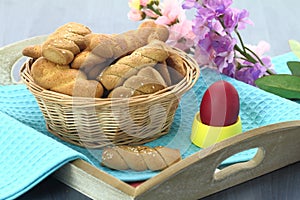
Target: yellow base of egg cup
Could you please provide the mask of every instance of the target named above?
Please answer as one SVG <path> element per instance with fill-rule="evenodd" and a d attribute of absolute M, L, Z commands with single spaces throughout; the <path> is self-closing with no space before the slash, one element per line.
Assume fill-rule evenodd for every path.
<path fill-rule="evenodd" d="M 201 122 L 199 112 L 195 114 L 194 121 L 193 120 L 191 139 L 192 143 L 199 147 L 204 148 L 208 147 L 214 144 L 231 137 L 236 135 L 242 133 L 242 125 L 240 117 L 238 117 L 238 119 L 236 123 L 231 125 L 222 127 L 212 126 L 206 125 Z"/>

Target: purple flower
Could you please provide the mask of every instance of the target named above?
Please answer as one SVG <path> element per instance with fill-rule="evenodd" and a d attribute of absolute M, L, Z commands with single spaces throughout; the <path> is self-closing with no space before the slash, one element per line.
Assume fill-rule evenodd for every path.
<path fill-rule="evenodd" d="M 235 77 L 236 79 L 244 82 L 251 85 L 255 86 L 255 80 L 256 80 L 261 77 L 266 73 L 266 69 L 267 70 L 265 66 L 263 66 L 258 62 L 254 64 L 246 61 L 244 64 L 248 63 L 248 66 L 244 67 L 237 71 L 236 72 Z"/>
<path fill-rule="evenodd" d="M 221 36 L 217 34 L 213 34 L 212 38 L 211 36 L 212 43 L 212 47 L 215 53 L 214 63 L 216 64 L 220 72 L 221 72 L 226 68 L 232 63 L 234 62 L 234 47 L 236 44 L 236 40 L 232 38 L 227 35 L 223 36 Z"/>
<path fill-rule="evenodd" d="M 233 62 L 234 63 L 229 63 L 227 67 L 222 70 L 224 71 L 220 72 L 228 76 L 233 78 L 235 77 L 236 67 L 235 63 Z"/>
<path fill-rule="evenodd" d="M 201 5 L 200 3 L 196 8 L 197 8 L 196 16 L 195 20 L 199 22 L 199 24 L 205 24 L 207 25 L 213 22 L 214 21 L 219 21 L 219 17 L 221 17 L 226 11 L 232 2 L 231 0 L 203 0 Z"/>
<path fill-rule="evenodd" d="M 228 52 L 226 55 L 222 56 L 216 56 L 215 60 L 214 58 L 214 63 L 215 63 L 217 67 L 220 72 L 221 72 L 225 71 L 223 70 L 229 67 L 229 65 L 234 65 L 233 60 L 234 60 L 233 57 L 234 53 L 232 52 Z"/>
<path fill-rule="evenodd" d="M 206 9 L 199 8 L 197 11 L 195 18 L 193 21 L 194 24 L 192 28 L 194 33 L 195 33 L 197 41 L 201 39 L 204 39 L 205 37 L 210 31 L 209 27 L 207 25 L 208 18 L 207 20 L 208 14 Z M 204 11 L 201 11 L 202 10 Z"/>
<path fill-rule="evenodd" d="M 197 8 L 199 6 L 199 2 L 198 4 L 197 0 L 185 0 L 183 4 L 182 5 L 183 10 L 184 9 L 188 9 Z"/>
<path fill-rule="evenodd" d="M 255 80 L 259 78 L 261 73 L 262 72 L 258 69 L 253 67 L 245 67 L 237 71 L 236 72 L 235 77 L 236 79 L 251 85 L 255 85 Z"/>
<path fill-rule="evenodd" d="M 211 31 L 216 32 L 222 35 L 224 35 L 224 29 L 222 25 L 219 20 L 218 20 L 215 12 L 204 7 L 199 7 L 201 8 L 198 8 L 194 21 L 193 32 L 194 30 L 195 35 L 197 35 L 197 39 L 201 40 L 202 39 Z"/>
<path fill-rule="evenodd" d="M 226 27 L 226 30 L 230 33 L 236 28 L 238 24 L 238 20 L 239 10 L 235 9 L 228 9 L 228 10 L 224 16 L 223 18 L 225 27 Z"/>
<path fill-rule="evenodd" d="M 221 36 L 217 34 L 211 34 L 212 46 L 215 51 L 217 55 L 220 55 L 225 52 L 230 52 L 234 50 L 234 45 L 236 44 L 236 40 L 232 38 L 227 35 L 223 36 Z"/>
<path fill-rule="evenodd" d="M 219 20 L 212 20 L 210 24 L 209 23 L 209 28 L 215 32 L 222 36 L 225 36 L 226 34 L 225 30 L 222 24 Z"/>
<path fill-rule="evenodd" d="M 202 51 L 207 53 L 208 56 L 212 50 L 212 41 L 209 34 L 207 34 L 203 39 L 199 40 L 198 45 L 198 46 Z"/>
<path fill-rule="evenodd" d="M 236 28 L 238 28 L 240 30 L 245 28 L 246 26 L 246 24 L 251 24 L 252 22 L 248 19 L 249 13 L 245 10 L 241 10 L 233 8 L 229 8 L 231 9 L 227 9 L 225 14 L 223 18 L 225 27 L 226 27 L 227 32 L 231 33 Z"/>
<path fill-rule="evenodd" d="M 214 12 L 215 12 L 216 16 L 220 16 L 224 14 L 227 9 L 232 4 L 232 0 L 203 0 L 202 2 L 203 6 L 209 9 Z"/>
<path fill-rule="evenodd" d="M 216 65 L 220 72 L 223 72 L 225 68 L 229 67 L 234 68 L 235 66 L 234 55 L 234 47 L 236 44 L 236 40 L 232 38 L 227 35 L 222 36 L 213 32 L 209 32 L 205 37 L 204 39 L 200 40 L 199 39 L 198 45 L 201 50 L 207 55 L 208 55 L 210 60 Z M 227 73 L 231 75 L 231 73 L 229 73 L 230 69 Z"/>
<path fill-rule="evenodd" d="M 248 20 L 249 14 L 249 12 L 247 10 L 243 9 L 239 14 L 238 25 L 238 29 L 240 30 L 245 29 L 247 24 L 252 25 L 253 25 L 253 23 L 249 18 Z"/>
<path fill-rule="evenodd" d="M 142 12 L 148 17 L 157 18 L 156 23 L 161 24 L 165 24 L 169 26 L 169 30 L 175 34 L 170 36 L 168 43 L 181 49 L 189 51 L 192 46 L 194 50 L 194 57 L 200 65 L 208 65 L 216 67 L 222 73 L 226 75 L 255 86 L 255 80 L 265 75 L 269 75 L 272 70 L 271 58 L 267 57 L 262 57 L 268 46 L 264 43 L 260 43 L 257 47 L 253 49 L 248 47 L 239 47 L 237 40 L 238 39 L 240 44 L 244 44 L 237 30 L 245 29 L 247 24 L 253 24 L 249 18 L 249 12 L 244 9 L 242 10 L 231 7 L 233 0 L 185 0 L 181 6 L 177 0 L 174 7 L 174 0 L 164 0 L 164 5 L 161 7 L 159 3 L 153 8 L 159 11 L 163 16 L 159 16 L 153 9 L 148 15 L 147 9 Z M 186 17 L 183 9 L 191 9 L 196 8 L 196 14 L 192 23 L 185 23 Z M 138 19 L 143 15 L 137 16 L 139 13 L 135 13 L 138 18 Z M 142 0 L 146 3 L 150 0 Z M 258 62 L 258 56 L 261 62 Z M 237 39 L 234 36 L 238 35 Z"/>
<path fill-rule="evenodd" d="M 272 69 L 273 67 L 271 59 L 269 56 L 265 56 L 261 58 L 261 60 L 264 64 L 264 66 L 268 69 Z"/>

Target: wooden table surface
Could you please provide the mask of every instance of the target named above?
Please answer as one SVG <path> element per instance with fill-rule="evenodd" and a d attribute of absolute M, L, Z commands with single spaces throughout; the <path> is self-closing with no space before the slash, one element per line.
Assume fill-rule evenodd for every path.
<path fill-rule="evenodd" d="M 72 21 L 83 23 L 90 27 L 94 32 L 111 33 L 119 33 L 127 30 L 136 28 L 138 23 L 127 20 L 128 5 L 126 0 L 88 0 L 84 1 L 80 0 L 41 0 L 37 1 L 27 0 L 0 0 L 0 47 L 31 37 L 50 33 L 60 25 Z M 236 7 L 245 8 L 250 11 L 250 16 L 255 25 L 246 29 L 242 34 L 245 39 L 246 43 L 256 43 L 260 40 L 265 40 L 271 44 L 270 56 L 275 56 L 289 51 L 287 40 L 292 39 L 300 40 L 300 26 L 298 25 L 300 2 L 292 0 L 266 0 L 262 1 L 256 0 L 253 1 L 241 0 L 235 2 Z M 293 200 L 299 199 L 300 195 L 300 163 L 297 163 L 271 173 L 226 190 L 205 198 L 205 200 L 222 199 L 264 199 Z M 90 199 L 56 180 L 50 176 L 31 190 L 19 198 L 20 200 L 29 199 Z"/>

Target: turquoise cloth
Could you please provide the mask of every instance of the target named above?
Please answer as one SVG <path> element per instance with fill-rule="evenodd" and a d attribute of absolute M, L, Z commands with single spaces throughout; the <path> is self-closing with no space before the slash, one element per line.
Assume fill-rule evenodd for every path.
<path fill-rule="evenodd" d="M 85 159 L 84 156 L 77 152 L 58 142 L 21 123 L 15 119 L 1 112 L 0 115 L 1 120 L 0 125 L 0 199 L 13 199 L 26 192 L 46 177 L 63 165 L 68 162 L 78 158 L 82 158 Z"/>
<path fill-rule="evenodd" d="M 66 163 L 77 158 L 89 160 L 94 166 L 124 181 L 135 181 L 147 179 L 159 173 L 150 171 L 140 172 L 111 170 L 100 165 L 101 150 L 91 150 L 75 146 L 62 141 L 47 131 L 43 117 L 33 96 L 24 85 L 12 85 L 8 86 L 0 86 L 0 116 L 2 120 L 0 122 L 0 199 L 12 199 L 24 193 L 38 183 L 44 178 Z M 201 72 L 201 76 L 194 87 L 188 92 L 182 98 L 169 134 L 168 134 L 146 145 L 152 146 L 163 145 L 180 149 L 183 157 L 184 158 L 202 149 L 191 144 L 190 139 L 191 127 L 194 115 L 198 111 L 200 102 L 203 94 L 209 85 L 218 80 L 222 79 L 231 82 L 237 89 L 240 97 L 241 105 L 240 116 L 242 120 L 243 128 L 244 132 L 261 126 L 285 121 L 296 120 L 300 120 L 300 105 L 296 103 L 263 91 L 251 86 L 219 74 L 212 70 L 204 68 Z M 223 165 L 250 160 L 255 154 L 257 149 L 246 150 L 234 155 L 224 161 Z M 289 53 L 272 59 L 275 67 L 287 73 L 285 61 L 292 60 L 298 60 L 293 54 Z"/>

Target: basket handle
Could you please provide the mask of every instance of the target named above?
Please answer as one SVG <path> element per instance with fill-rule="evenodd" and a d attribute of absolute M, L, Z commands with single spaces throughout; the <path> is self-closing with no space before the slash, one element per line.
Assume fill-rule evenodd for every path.
<path fill-rule="evenodd" d="M 40 44 L 47 39 L 47 35 L 42 35 L 44 36 L 40 36 L 34 37 L 14 43 L 4 47 L 0 48 L 0 85 L 16 84 L 20 83 L 19 80 L 19 75 L 20 63 L 18 63 L 24 57 L 22 54 L 22 50 L 26 47 L 30 45 L 33 45 Z"/>
<path fill-rule="evenodd" d="M 141 199 L 151 193 L 152 196 L 158 195 L 172 198 L 183 199 L 198 199 L 241 183 L 296 162 L 300 161 L 300 140 L 299 136 L 300 130 L 300 121 L 291 121 L 279 123 L 258 128 L 233 137 L 202 150 L 174 165 L 168 168 L 155 177 L 147 181 L 137 192 Z M 234 164 L 219 170 L 217 168 L 224 160 L 235 154 L 253 148 L 259 148 L 256 154 L 252 159 L 247 162 Z M 185 192 L 184 195 L 178 190 L 174 189 L 174 193 L 164 193 L 170 188 L 175 188 L 179 186 L 184 188 L 182 190 L 190 191 L 189 193 Z M 155 187 L 158 183 L 160 187 Z"/>

